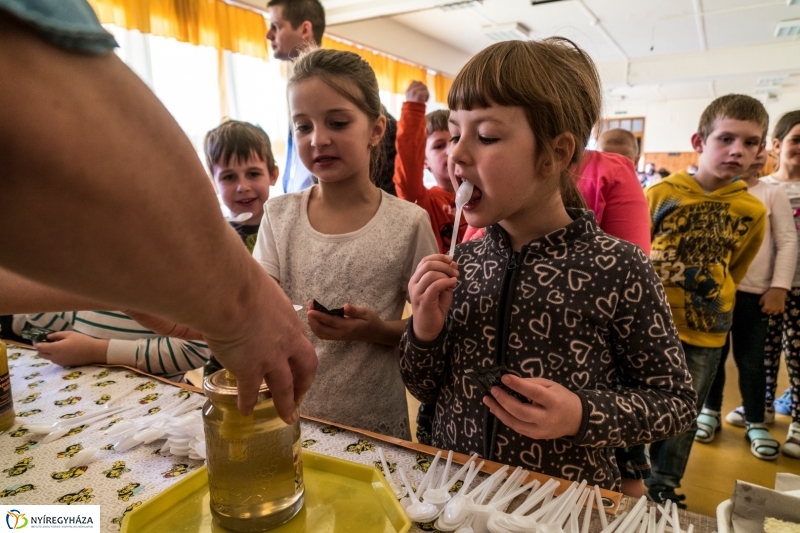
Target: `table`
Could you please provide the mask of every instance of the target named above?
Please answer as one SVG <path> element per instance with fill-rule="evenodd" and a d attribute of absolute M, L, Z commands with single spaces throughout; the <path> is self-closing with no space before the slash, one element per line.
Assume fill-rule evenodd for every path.
<path fill-rule="evenodd" d="M 64 368 L 39 358 L 32 349 L 9 345 L 9 359 L 13 397 L 18 421 L 11 429 L 0 434 L 0 504 L 99 504 L 101 508 L 101 532 L 117 532 L 126 514 L 202 465 L 201 461 L 159 453 L 163 440 L 119 453 L 109 448 L 110 438 L 105 435 L 105 429 L 123 418 L 145 417 L 178 405 L 201 407 L 206 399 L 193 387 L 174 383 L 127 368 L 92 366 Z M 435 449 L 375 434 L 334 426 L 322 421 L 303 419 L 301 423 L 303 446 L 313 451 L 368 465 L 380 465 L 376 448 L 382 447 L 389 463 L 394 463 L 410 473 L 410 482 L 415 486 L 420 482 Z M 24 427 L 27 423 L 55 421 L 59 417 L 68 417 L 123 396 L 120 402 L 134 407 L 130 410 L 89 424 L 75 432 L 52 442 L 41 444 L 41 436 L 33 435 Z M 90 464 L 69 469 L 65 468 L 70 456 L 89 446 L 100 446 L 101 450 Z M 681 511 L 682 521 L 695 524 L 695 533 L 708 533 L 715 530 L 716 522 L 712 518 Z M 632 498 L 622 497 L 619 507 L 624 511 L 636 503 Z M 425 525 L 413 524 L 411 532 L 436 531 Z M 591 531 L 600 531 L 599 521 L 595 518 Z"/>

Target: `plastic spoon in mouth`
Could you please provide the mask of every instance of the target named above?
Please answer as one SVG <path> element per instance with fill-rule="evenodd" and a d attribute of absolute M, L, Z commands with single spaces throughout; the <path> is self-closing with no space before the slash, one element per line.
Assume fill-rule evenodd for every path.
<path fill-rule="evenodd" d="M 474 185 L 467 181 L 463 181 L 456 192 L 455 205 L 456 203 L 456 211 L 454 223 L 453 235 L 451 241 L 451 246 L 449 251 L 449 255 L 452 259 L 457 242 L 461 215 L 463 207 L 470 199 L 474 189 Z"/>

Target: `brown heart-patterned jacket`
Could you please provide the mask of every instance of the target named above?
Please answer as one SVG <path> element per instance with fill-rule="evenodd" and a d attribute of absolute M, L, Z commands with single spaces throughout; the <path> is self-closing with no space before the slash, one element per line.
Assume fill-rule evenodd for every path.
<path fill-rule="evenodd" d="M 460 244 L 455 255 L 460 274 L 444 329 L 436 340 L 422 343 L 413 336 L 412 317 L 402 338 L 400 367 L 408 390 L 423 403 L 437 403 L 433 432 L 433 446 L 465 453 L 477 452 L 485 458 L 572 480 L 585 479 L 608 489 L 618 489 L 620 477 L 612 449 L 666 439 L 686 431 L 696 416 L 696 395 L 661 282 L 646 255 L 638 247 L 600 231 L 591 211 L 569 210 L 574 222 L 513 252 L 507 234 L 498 226 L 489 226 L 485 238 Z M 463 373 L 468 369 L 487 369 L 501 364 L 521 377 L 542 377 L 559 383 L 580 396 L 584 415 L 578 434 L 571 438 L 536 440 L 521 435 L 498 421 L 488 410 L 476 385 Z"/>

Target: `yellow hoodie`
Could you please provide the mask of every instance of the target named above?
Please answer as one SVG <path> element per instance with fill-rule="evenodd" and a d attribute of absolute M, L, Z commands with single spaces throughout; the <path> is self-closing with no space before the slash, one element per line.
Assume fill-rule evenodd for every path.
<path fill-rule="evenodd" d="M 687 172 L 683 171 L 672 175 L 647 189 L 646 194 L 649 206 L 652 245 L 651 258 L 656 271 L 660 275 L 681 341 L 692 345 L 711 348 L 723 346 L 731 324 L 736 288 L 759 249 L 764 235 L 766 219 L 766 208 L 758 199 L 747 192 L 747 184 L 742 181 L 736 181 L 713 192 L 706 192 Z"/>

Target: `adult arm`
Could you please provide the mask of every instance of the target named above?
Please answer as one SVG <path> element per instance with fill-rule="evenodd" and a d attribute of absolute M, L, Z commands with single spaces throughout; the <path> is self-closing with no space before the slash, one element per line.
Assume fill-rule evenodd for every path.
<path fill-rule="evenodd" d="M 0 267 L 0 315 L 52 312 L 85 309 L 111 309 L 109 305 L 88 297 L 64 291 L 35 281 Z M 0 255 L 0 262 L 12 254 L 6 254 L 4 250 Z M 0 178 L 0 190 L 2 187 L 4 178 Z"/>
<path fill-rule="evenodd" d="M 90 56 L 69 53 L 52 46 L 6 16 L 0 14 L 0 137 L 1 197 L 5 200 L 0 216 L 0 248 L 16 252 L 0 255 L 0 266 L 34 280 L 113 305 L 118 309 L 131 308 L 163 316 L 201 331 L 215 355 L 239 380 L 239 408 L 244 412 L 251 411 L 263 378 L 271 388 L 279 414 L 288 422 L 297 418 L 295 407 L 311 383 L 318 361 L 291 306 L 274 281 L 253 261 L 233 230 L 225 223 L 203 167 L 184 133 L 149 88 L 113 54 Z"/>

